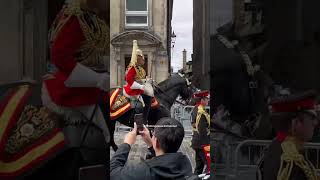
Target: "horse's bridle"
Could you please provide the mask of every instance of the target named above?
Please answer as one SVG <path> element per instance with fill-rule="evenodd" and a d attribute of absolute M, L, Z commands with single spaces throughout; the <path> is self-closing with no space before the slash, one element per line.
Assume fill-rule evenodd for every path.
<path fill-rule="evenodd" d="M 179 101 L 168 95 L 166 95 L 166 94 L 157 84 L 153 83 L 152 84 L 152 85 L 157 92 L 161 92 L 159 93 L 164 95 L 164 99 L 167 103 L 174 102 L 175 102 L 181 105 L 187 106 L 187 104 Z"/>
<path fill-rule="evenodd" d="M 227 39 L 227 38 L 220 34 L 218 36 L 217 34 L 217 39 L 226 47 L 229 49 L 233 49 L 239 52 L 243 61 L 243 62 L 246 66 L 246 70 L 248 74 L 249 78 L 248 86 L 249 90 L 250 98 L 250 111 L 254 111 L 253 109 L 255 102 L 255 91 L 258 87 L 258 83 L 255 77 L 255 73 L 260 70 L 260 66 L 255 65 L 254 67 L 252 64 L 252 62 L 249 55 L 236 44 L 234 44 Z"/>

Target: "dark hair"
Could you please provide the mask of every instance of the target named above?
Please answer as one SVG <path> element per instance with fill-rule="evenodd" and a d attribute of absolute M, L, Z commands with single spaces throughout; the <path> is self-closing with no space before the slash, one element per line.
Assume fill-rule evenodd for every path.
<path fill-rule="evenodd" d="M 184 137 L 184 129 L 181 123 L 173 118 L 165 117 L 166 118 L 162 118 L 158 121 L 154 130 L 154 134 L 158 141 L 160 148 L 166 153 L 176 153 L 180 147 Z"/>

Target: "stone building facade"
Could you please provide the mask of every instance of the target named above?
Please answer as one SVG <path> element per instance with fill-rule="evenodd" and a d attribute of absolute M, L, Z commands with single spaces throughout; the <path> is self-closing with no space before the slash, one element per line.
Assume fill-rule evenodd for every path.
<path fill-rule="evenodd" d="M 125 74 L 126 68 L 130 61 L 131 57 L 133 40 L 137 40 L 139 48 L 143 51 L 146 60 L 145 69 L 148 76 L 153 78 L 158 83 L 168 78 L 170 71 L 171 24 L 172 14 L 173 0 L 111 0 L 110 7 L 110 35 L 111 39 L 110 52 L 110 87 L 120 87 L 124 85 L 125 81 Z"/>
<path fill-rule="evenodd" d="M 193 0 L 193 23 L 194 21 L 193 28 L 193 53 L 192 60 L 193 76 L 192 81 L 194 85 L 198 88 L 203 89 L 210 89 L 210 32 L 209 34 L 210 28 L 209 18 L 210 12 L 210 5 L 213 1 L 205 0 Z"/>
<path fill-rule="evenodd" d="M 2 23 L 0 25 L 0 53 L 1 57 L 0 64 L 0 84 L 16 81 L 23 79 L 33 79 L 40 80 L 41 76 L 44 73 L 46 65 L 46 55 L 47 51 L 46 47 L 47 41 L 47 6 L 48 2 L 43 0 L 12 0 L 8 1 L 0 1 L 0 10 L 1 14 L 0 19 Z"/>

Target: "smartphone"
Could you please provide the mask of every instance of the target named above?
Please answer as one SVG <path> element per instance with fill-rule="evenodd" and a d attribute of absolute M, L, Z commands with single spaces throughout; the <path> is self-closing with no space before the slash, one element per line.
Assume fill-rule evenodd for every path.
<path fill-rule="evenodd" d="M 138 113 L 140 114 L 135 114 L 134 118 L 134 122 L 136 122 L 137 126 L 137 133 L 139 136 L 139 131 L 143 131 L 144 127 L 143 126 L 143 113 Z"/>
<path fill-rule="evenodd" d="M 95 166 L 91 166 L 81 167 L 79 170 L 79 180 L 90 180 L 94 179 L 95 180 L 104 180 L 106 178 L 107 174 L 107 168 L 103 165 L 93 165 Z"/>

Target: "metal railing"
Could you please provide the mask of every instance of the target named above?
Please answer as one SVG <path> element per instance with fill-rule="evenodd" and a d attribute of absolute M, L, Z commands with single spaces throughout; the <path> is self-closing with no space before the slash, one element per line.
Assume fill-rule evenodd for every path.
<path fill-rule="evenodd" d="M 270 140 L 245 140 L 240 142 L 236 142 L 233 144 L 228 144 L 224 152 L 224 162 L 217 162 L 215 157 L 213 158 L 214 168 L 214 172 L 215 176 L 219 176 L 225 179 L 237 179 L 239 180 L 256 178 L 256 174 L 260 160 L 263 158 L 265 151 L 268 148 L 272 141 Z M 305 155 L 314 165 L 319 175 L 320 173 L 320 143 L 305 143 L 304 148 L 305 146 Z M 215 146 L 212 147 L 214 153 Z M 309 158 L 309 157 L 313 155 L 313 158 Z M 215 154 L 212 155 L 215 156 Z"/>
<path fill-rule="evenodd" d="M 172 118 L 176 119 L 181 122 L 184 126 L 185 130 L 185 136 L 187 137 L 191 137 L 192 135 L 192 129 L 191 125 L 192 119 L 192 112 L 195 106 L 184 106 L 176 104 L 174 104 L 171 109 L 171 114 Z M 208 106 L 205 108 L 208 110 L 210 110 L 210 107 Z"/>
<path fill-rule="evenodd" d="M 117 121 L 115 127 L 115 132 L 121 132 L 119 131 L 123 132 L 127 132 L 131 131 L 132 128 L 127 126 L 123 125 Z"/>
<path fill-rule="evenodd" d="M 263 157 L 265 152 L 265 151 L 271 143 L 273 141 L 269 140 L 246 140 L 239 143 L 240 144 L 236 147 L 235 154 L 235 159 L 234 176 L 237 177 L 242 175 L 240 174 L 246 174 L 251 173 L 255 174 L 257 172 L 258 168 L 258 164 Z M 242 155 L 245 153 L 245 156 Z"/>

